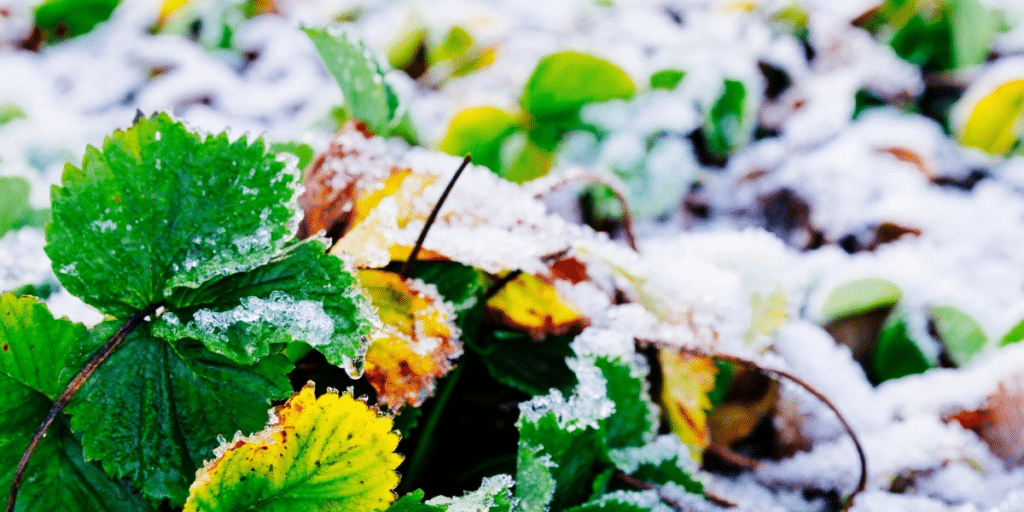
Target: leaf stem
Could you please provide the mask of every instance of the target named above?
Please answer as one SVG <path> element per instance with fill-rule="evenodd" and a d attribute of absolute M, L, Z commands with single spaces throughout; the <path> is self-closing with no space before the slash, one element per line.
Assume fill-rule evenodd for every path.
<path fill-rule="evenodd" d="M 145 321 L 146 317 L 152 315 L 163 304 L 156 304 L 147 307 L 131 316 L 85 365 L 75 376 L 56 400 L 27 447 L 19 463 L 11 485 L 6 512 L 13 512 L 15 508 L 16 498 L 30 460 L 39 443 L 57 416 L 65 407 L 102 363 L 108 359 L 130 333 Z"/>
<path fill-rule="evenodd" d="M 454 390 L 465 365 L 460 363 L 449 374 L 426 423 L 420 433 L 419 440 L 411 457 L 405 476 L 402 480 L 401 487 L 406 493 L 414 481 L 418 479 L 424 465 L 432 443 L 434 435 L 440 422 L 442 413 Z"/>
<path fill-rule="evenodd" d="M 812 385 L 796 375 L 779 369 L 764 367 L 751 360 L 732 355 L 709 351 L 692 347 L 684 347 L 672 346 L 655 340 L 637 339 L 642 343 L 668 349 L 676 349 L 682 353 L 740 365 L 778 379 L 786 379 L 800 386 L 812 394 L 833 412 L 846 432 L 852 440 L 858 455 L 860 467 L 860 477 L 856 488 L 847 500 L 845 510 L 850 508 L 856 496 L 866 489 L 867 481 L 867 470 L 866 457 L 862 444 L 849 423 L 833 402 L 826 396 Z"/>
<path fill-rule="evenodd" d="M 431 212 L 422 229 L 417 240 L 406 261 L 403 265 L 399 274 L 403 279 L 408 277 L 410 271 L 418 256 L 426 237 L 440 210 L 461 174 L 473 158 L 468 153 L 464 158 L 461 164 L 448 183 L 445 189 Z"/>

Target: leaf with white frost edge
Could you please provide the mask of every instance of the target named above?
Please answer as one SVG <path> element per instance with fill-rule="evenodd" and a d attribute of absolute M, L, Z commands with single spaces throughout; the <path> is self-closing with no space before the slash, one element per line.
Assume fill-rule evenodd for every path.
<path fill-rule="evenodd" d="M 72 293 L 104 313 L 122 318 L 151 305 L 167 301 L 169 306 L 179 305 L 169 299 L 177 289 L 196 287 L 216 278 L 249 270 L 269 262 L 293 235 L 298 213 L 296 203 L 297 168 L 274 159 L 259 138 L 250 143 L 244 136 L 232 142 L 227 134 L 200 136 L 163 113 L 140 119 L 127 130 L 118 130 L 104 140 L 101 149 L 88 146 L 80 168 L 67 165 L 60 186 L 52 190 L 53 220 L 46 228 L 46 251 L 62 284 Z"/>
<path fill-rule="evenodd" d="M 183 504 L 196 470 L 204 460 L 211 458 L 219 436 L 231 436 L 237 431 L 251 432 L 264 427 L 269 400 L 289 397 L 292 388 L 286 375 L 294 368 L 285 355 L 273 354 L 250 366 L 243 366 L 208 350 L 199 341 L 186 339 L 169 342 L 151 335 L 149 324 L 143 324 L 126 337 L 120 348 L 92 375 L 69 405 L 72 429 L 83 432 L 82 442 L 87 459 L 100 459 L 107 474 L 128 480 L 150 498 L 158 500 L 166 498 L 175 506 Z M 119 322 L 111 320 L 92 329 L 97 346 L 117 329 Z M 76 356 L 84 360 L 92 354 L 84 353 Z"/>
<path fill-rule="evenodd" d="M 9 489 L 19 461 L 39 425 L 48 414 L 56 397 L 70 377 L 60 377 L 60 371 L 66 365 L 80 366 L 68 354 L 79 345 L 97 342 L 85 335 L 85 328 L 64 318 L 56 320 L 43 304 L 30 297 L 15 298 L 12 294 L 0 295 L 0 392 L 5 397 L 0 406 L 0 475 L 0 488 Z M 100 510 L 125 511 L 149 510 L 148 505 L 123 485 L 108 478 L 99 464 L 83 459 L 81 445 L 61 417 L 40 442 L 27 468 L 26 477 L 19 491 L 15 511 L 58 510 L 71 512 Z M 8 498 L 5 492 L 0 504 L 6 508 Z"/>
<path fill-rule="evenodd" d="M 614 449 L 609 452 L 609 457 L 619 471 L 638 479 L 655 484 L 675 483 L 687 491 L 696 495 L 703 496 L 706 479 L 699 472 L 699 468 L 691 457 L 690 448 L 681 442 L 677 436 L 669 434 L 660 436 L 653 441 L 643 446 Z"/>
<path fill-rule="evenodd" d="M 512 497 L 511 489 L 516 483 L 507 473 L 483 478 L 478 490 L 467 492 L 462 497 L 436 497 L 429 500 L 425 504 L 441 507 L 448 512 L 509 512 L 515 503 Z"/>
<path fill-rule="evenodd" d="M 200 340 L 213 352 L 224 355 L 241 364 L 250 364 L 271 353 L 275 345 L 296 341 L 305 342 L 320 351 L 332 364 L 344 366 L 357 375 L 366 346 L 366 338 L 375 317 L 366 300 L 359 292 L 355 279 L 341 259 L 327 254 L 325 245 L 320 240 L 306 240 L 292 245 L 268 264 L 252 270 L 218 279 L 194 290 L 182 290 L 172 297 L 178 302 L 189 306 L 165 312 L 153 327 L 153 334 L 171 341 L 187 337 Z"/>

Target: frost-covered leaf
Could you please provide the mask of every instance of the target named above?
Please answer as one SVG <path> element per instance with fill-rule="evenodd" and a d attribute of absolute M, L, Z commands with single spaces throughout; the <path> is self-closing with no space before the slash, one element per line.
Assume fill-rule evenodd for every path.
<path fill-rule="evenodd" d="M 250 144 L 244 137 L 232 142 L 226 134 L 203 137 L 190 131 L 164 114 L 138 120 L 136 124 L 105 139 L 101 149 L 87 147 L 81 169 L 67 165 L 61 187 L 53 189 L 53 222 L 48 226 L 46 251 L 62 284 L 73 294 L 105 313 L 121 318 L 168 299 L 179 288 L 195 288 L 216 278 L 248 270 L 267 263 L 292 235 L 296 212 L 292 204 L 298 172 L 268 155 L 260 139 Z"/>
<path fill-rule="evenodd" d="M 990 153 L 1001 154 L 1009 152 L 1021 137 L 1020 119 L 1024 106 L 1024 79 L 1015 79 L 1000 84 L 970 106 L 964 122 L 958 127 L 957 136 L 963 145 L 978 148 Z M 969 96 L 965 95 L 965 101 Z"/>
<path fill-rule="evenodd" d="M 903 295 L 900 288 L 889 280 L 880 278 L 864 278 L 845 283 L 835 288 L 825 300 L 821 313 L 823 320 L 827 322 L 867 312 L 879 308 L 895 305 Z"/>
<path fill-rule="evenodd" d="M 406 259 L 437 199 L 461 161 L 457 157 L 420 148 L 407 148 L 398 141 L 383 141 L 351 126 L 336 135 L 327 151 L 316 160 L 304 182 L 306 189 L 301 200 L 306 211 L 306 234 L 323 230 L 343 233 L 343 242 L 347 233 L 370 221 L 394 233 L 379 237 L 389 248 L 385 255 L 379 246 L 368 248 L 358 243 L 350 245 L 352 253 L 365 252 L 368 260 L 379 263 L 388 258 L 400 261 Z M 500 179 L 484 167 L 470 165 L 461 176 L 426 238 L 419 259 L 444 259 L 462 263 L 494 275 L 516 269 L 533 274 L 544 272 L 548 266 L 545 257 L 564 251 L 581 232 L 578 228 L 547 212 L 545 205 L 524 188 Z M 377 201 L 374 208 L 356 207 L 361 200 L 367 207 Z M 369 236 L 379 229 L 374 227 L 366 231 Z M 362 240 L 377 240 L 366 235 Z M 409 176 L 395 178 L 407 171 Z"/>
<path fill-rule="evenodd" d="M 393 503 L 386 510 L 386 512 L 444 512 L 443 508 L 423 503 L 424 493 L 422 490 L 415 490 L 401 497 Z"/>
<path fill-rule="evenodd" d="M 653 441 L 642 446 L 624 448 L 610 451 L 609 456 L 618 470 L 643 481 L 660 485 L 671 482 L 696 495 L 703 495 L 705 483 L 699 476 L 699 468 L 691 457 L 691 448 L 685 444 L 675 435 L 664 435 L 658 437 Z"/>
<path fill-rule="evenodd" d="M 544 449 L 534 446 L 525 446 L 520 442 L 517 457 L 517 467 L 515 496 L 518 501 L 517 510 L 524 512 L 546 512 L 553 498 L 556 485 L 555 477 L 552 473 L 556 466 L 550 455 L 542 453 Z"/>
<path fill-rule="evenodd" d="M 693 448 L 695 454 L 700 453 L 710 442 L 707 426 L 707 411 L 712 407 L 707 394 L 714 389 L 717 369 L 712 359 L 683 355 L 674 350 L 664 348 L 658 350 L 658 359 L 661 366 L 663 378 L 663 387 L 661 393 L 662 402 L 672 430 L 685 443 Z"/>
<path fill-rule="evenodd" d="M 404 281 L 397 273 L 375 270 L 364 270 L 359 273 L 360 284 L 368 295 L 380 318 L 381 324 L 373 329 L 369 336 L 371 341 L 366 356 L 365 378 L 374 386 L 379 401 L 396 410 L 407 404 L 418 408 L 433 392 L 436 379 L 446 375 L 453 367 L 451 361 L 463 353 L 459 339 L 460 331 L 456 325 L 454 309 L 438 294 L 436 287 L 417 280 Z"/>
<path fill-rule="evenodd" d="M 151 335 L 149 325 L 144 323 L 127 337 L 120 347 L 89 379 L 69 406 L 73 430 L 85 432 L 82 441 L 87 459 L 101 459 L 108 474 L 127 479 L 153 499 L 169 498 L 172 505 L 184 502 L 189 484 L 202 461 L 211 457 L 219 436 L 229 436 L 238 430 L 250 432 L 264 426 L 266 407 L 271 399 L 284 398 L 290 394 L 291 386 L 286 376 L 293 366 L 284 355 L 276 354 L 263 358 L 257 365 L 243 366 L 209 351 L 199 341 L 184 339 L 172 343 Z M 93 330 L 93 337 L 104 341 L 119 325 L 115 321 L 101 324 Z"/>
<path fill-rule="evenodd" d="M 365 336 L 369 333 L 370 323 L 367 302 L 357 291 L 355 278 L 345 269 L 342 260 L 325 253 L 326 247 L 319 240 L 310 240 L 291 246 L 264 266 L 245 272 L 228 276 L 206 283 L 198 289 L 177 290 L 169 300 L 184 306 L 167 311 L 153 327 L 153 333 L 170 341 L 186 337 L 200 340 L 211 350 L 242 364 L 251 364 L 272 352 L 277 344 L 302 341 L 322 352 L 332 364 L 346 366 L 358 363 L 366 349 Z"/>
<path fill-rule="evenodd" d="M 33 435 L 53 405 L 53 401 L 71 376 L 60 377 L 61 370 L 69 363 L 69 354 L 81 343 L 95 342 L 84 335 L 84 328 L 65 319 L 55 319 L 43 304 L 30 297 L 17 298 L 9 294 L 0 295 L 0 393 L 4 398 L 0 406 L 0 487 L 9 490 L 18 463 Z M 22 512 L 35 510 L 88 511 L 100 510 L 123 511 L 150 510 L 143 501 L 118 482 L 108 479 L 99 463 L 84 461 L 81 445 L 61 417 L 40 442 L 27 469 L 26 478 L 19 491 L 15 511 Z M 6 491 L 0 504 L 7 507 Z"/>
<path fill-rule="evenodd" d="M 987 336 L 980 324 L 969 315 L 959 309 L 946 305 L 931 308 L 931 317 L 939 337 L 953 362 L 958 366 L 963 366 L 976 354 L 984 348 L 987 343 Z"/>
<path fill-rule="evenodd" d="M 580 329 L 588 324 L 589 320 L 578 311 L 576 307 L 559 293 L 551 280 L 534 275 L 520 274 L 506 284 L 486 302 L 487 312 L 498 320 L 500 324 L 513 329 L 524 331 L 534 338 L 539 340 L 552 335 L 560 335 Z"/>
<path fill-rule="evenodd" d="M 871 365 L 871 376 L 875 382 L 881 382 L 923 372 L 936 365 L 927 358 L 909 334 L 907 324 L 902 318 L 894 317 L 885 326 L 879 336 L 872 354 Z"/>
<path fill-rule="evenodd" d="M 274 408 L 272 418 L 265 429 L 248 436 L 239 435 L 216 450 L 216 458 L 206 462 L 197 473 L 184 509 L 188 512 L 219 512 L 255 510 L 270 511 L 378 511 L 386 509 L 395 499 L 393 490 L 400 480 L 396 470 L 402 459 L 395 451 L 400 437 L 392 429 L 392 419 L 347 393 L 339 396 L 335 390 L 316 398 L 313 384 L 309 383 L 282 406 Z"/>
<path fill-rule="evenodd" d="M 499 174 L 502 169 L 501 149 L 503 141 L 515 131 L 518 122 L 514 116 L 502 110 L 491 107 L 479 107 L 462 111 L 453 118 L 444 137 L 438 146 L 440 150 L 452 155 L 461 156 L 468 154 L 472 155 L 474 163 L 485 166 Z"/>
<path fill-rule="evenodd" d="M 655 491 L 617 491 L 605 495 L 581 505 L 567 509 L 566 512 L 669 512 L 673 509 L 662 503 L 660 498 Z"/>
<path fill-rule="evenodd" d="M 363 42 L 346 32 L 307 28 L 303 29 L 319 52 L 327 68 L 340 86 L 347 110 L 353 118 L 365 123 L 373 133 L 386 137 L 393 134 L 402 137 L 411 143 L 416 144 L 416 135 L 412 127 L 411 120 L 400 99 L 385 79 L 385 72 L 373 54 Z"/>
<path fill-rule="evenodd" d="M 430 505 L 438 506 L 449 512 L 510 512 L 513 502 L 511 488 L 515 483 L 509 475 L 503 474 L 483 478 L 478 490 L 467 492 L 462 497 L 439 497 L 433 498 L 426 503 Z"/>
<path fill-rule="evenodd" d="M 584 104 L 619 98 L 630 98 L 635 92 L 635 85 L 628 75 L 612 63 L 591 55 L 571 51 L 550 55 L 540 60 L 525 88 L 521 103 L 524 110 L 545 123 L 571 122 Z"/>
<path fill-rule="evenodd" d="M 386 510 L 386 512 L 444 512 L 445 508 L 424 503 L 423 501 L 424 493 L 422 490 L 415 490 L 401 497 L 393 503 Z"/>

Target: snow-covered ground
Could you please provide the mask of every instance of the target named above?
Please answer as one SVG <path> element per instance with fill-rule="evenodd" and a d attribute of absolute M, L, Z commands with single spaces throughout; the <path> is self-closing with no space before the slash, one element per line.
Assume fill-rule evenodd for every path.
<path fill-rule="evenodd" d="M 760 123 L 777 133 L 742 147 L 721 169 L 702 165 L 690 146 L 666 147 L 661 164 L 648 164 L 648 171 L 662 176 L 658 186 L 684 194 L 694 180 L 703 186 L 692 194 L 711 214 L 692 216 L 671 196 L 661 214 L 639 221 L 640 249 L 654 268 L 681 267 L 680 261 L 712 261 L 725 272 L 683 282 L 720 289 L 689 290 L 719 312 L 732 310 L 734 298 L 784 289 L 789 319 L 775 335 L 743 347 L 803 377 L 830 397 L 848 417 L 867 449 L 869 488 L 853 506 L 860 511 L 1024 510 L 1024 345 L 988 349 L 963 368 L 933 370 L 872 387 L 847 347 L 836 344 L 823 328 L 822 305 L 835 286 L 863 277 L 883 277 L 899 286 L 909 331 L 934 356 L 940 348 L 928 330 L 929 307 L 950 304 L 977 320 L 989 338 L 998 339 L 1024 317 L 1024 158 L 998 159 L 956 144 L 934 120 L 892 108 L 871 110 L 853 120 L 856 93 L 864 89 L 881 98 L 915 97 L 924 90 L 926 76 L 849 22 L 874 7 L 875 1 L 804 0 L 812 59 L 794 36 L 771 29 L 768 18 L 791 1 L 740 2 L 641 0 L 606 6 L 587 0 L 556 2 L 450 0 L 387 2 L 293 0 L 276 2 L 280 13 L 236 22 L 229 49 L 191 39 L 169 30 L 151 33 L 161 5 L 154 1 L 125 0 L 110 20 L 87 34 L 34 53 L 16 48 L 31 29 L 33 1 L 0 0 L 0 106 L 16 105 L 25 116 L 0 125 L 0 175 L 25 176 L 32 184 L 32 203 L 45 206 L 66 162 L 80 162 L 86 145 L 99 145 L 107 133 L 130 125 L 137 112 L 167 111 L 201 130 L 262 135 L 272 142 L 302 141 L 321 152 L 335 129 L 330 110 L 342 102 L 338 88 L 299 26 L 316 26 L 358 13 L 352 29 L 383 54 L 413 19 L 439 34 L 456 24 L 468 27 L 479 45 L 498 49 L 492 66 L 426 88 L 400 73 L 389 78 L 408 103 L 426 146 L 436 144 L 455 113 L 482 104 L 515 109 L 523 86 L 540 57 L 573 48 L 614 61 L 640 84 L 661 68 L 687 69 L 686 82 L 673 92 L 589 107 L 582 115 L 613 133 L 601 148 L 586 140 L 569 141 L 559 163 L 631 161 L 638 141 L 661 131 L 686 133 L 700 126 L 704 108 L 717 97 L 723 76 L 749 83 Z M 852 444 L 830 412 L 805 392 L 785 386 L 777 422 L 793 421 L 810 450 L 735 477 L 715 476 L 711 489 L 742 504 L 744 510 L 818 510 L 823 502 L 796 489 L 853 489 L 859 472 Z M 57 281 L 48 266 L 41 229 L 27 227 L 0 238 L 0 290 Z M 1005 412 L 1002 435 L 981 436 L 952 418 L 987 407 Z M 46 301 L 56 313 L 91 324 L 101 316 L 60 289 Z M 996 39 L 1001 65 L 1023 69 L 1024 31 L 1018 28 Z M 786 72 L 792 84 L 778 96 L 766 98 L 759 61 Z M 211 32 L 231 9 L 227 2 L 194 0 L 191 4 Z M 738 314 L 716 322 L 719 332 L 743 332 L 753 313 L 742 303 Z M 896 225 L 911 235 L 878 243 L 878 227 Z M 1022 4 L 989 0 L 988 4 L 1004 3 L 1009 21 L 1024 19 Z"/>

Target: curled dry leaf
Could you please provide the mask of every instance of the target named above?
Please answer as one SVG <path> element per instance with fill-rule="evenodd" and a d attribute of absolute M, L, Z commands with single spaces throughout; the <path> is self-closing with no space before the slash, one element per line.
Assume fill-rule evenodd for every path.
<path fill-rule="evenodd" d="M 974 431 L 988 444 L 993 453 L 1003 460 L 1008 467 L 1016 467 L 1024 464 L 1024 443 L 1022 439 L 1024 431 L 1024 375 L 1019 374 L 1000 383 L 995 391 L 989 395 L 981 409 L 974 411 L 962 411 L 953 417 L 965 427 Z"/>
<path fill-rule="evenodd" d="M 376 308 L 382 323 L 374 328 L 370 335 L 371 344 L 366 355 L 365 376 L 375 389 L 379 400 L 394 411 L 407 404 L 418 408 L 433 392 L 436 379 L 446 375 L 453 367 L 452 360 L 462 354 L 462 345 L 459 341 L 460 331 L 454 322 L 455 316 L 453 309 L 438 293 L 434 287 L 413 279 L 404 280 L 396 273 L 377 270 L 361 270 L 359 274 L 360 283 Z"/>
<path fill-rule="evenodd" d="M 387 140 L 370 135 L 356 125 L 351 124 L 336 135 L 327 151 L 319 156 L 306 174 L 305 191 L 300 200 L 306 212 L 306 220 L 301 233 L 307 236 L 322 231 L 340 240 L 335 252 L 349 254 L 357 266 L 380 267 L 385 257 L 381 247 L 386 247 L 392 262 L 405 260 L 446 183 L 459 166 L 460 158 L 420 148 L 411 148 L 399 140 Z M 518 185 L 502 180 L 483 166 L 470 166 L 463 174 L 430 230 L 418 259 L 444 259 L 461 262 L 493 274 L 516 270 L 534 274 L 548 270 L 543 256 L 564 251 L 581 234 L 581 228 L 547 212 L 544 204 Z"/>

